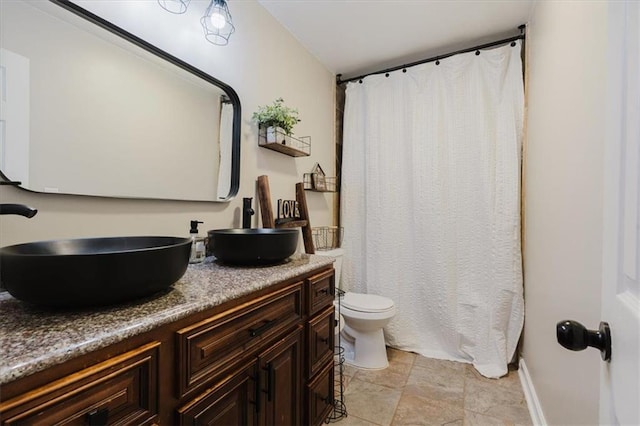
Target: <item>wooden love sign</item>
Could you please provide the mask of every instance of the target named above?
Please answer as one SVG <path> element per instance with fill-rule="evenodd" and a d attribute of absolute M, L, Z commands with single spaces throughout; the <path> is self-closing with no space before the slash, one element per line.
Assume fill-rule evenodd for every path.
<path fill-rule="evenodd" d="M 285 200 L 279 199 L 278 202 L 278 216 L 277 214 L 278 219 L 299 219 L 300 217 L 299 205 L 297 201 L 293 200 Z"/>

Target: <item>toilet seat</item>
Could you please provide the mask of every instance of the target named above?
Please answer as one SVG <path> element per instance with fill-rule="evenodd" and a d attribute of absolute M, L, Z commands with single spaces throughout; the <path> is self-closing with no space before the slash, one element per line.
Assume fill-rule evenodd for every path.
<path fill-rule="evenodd" d="M 394 308 L 394 304 L 392 300 L 382 296 L 370 294 L 363 294 L 350 292 L 346 292 L 341 301 L 342 306 L 353 311 L 367 313 L 378 313 L 390 311 Z"/>

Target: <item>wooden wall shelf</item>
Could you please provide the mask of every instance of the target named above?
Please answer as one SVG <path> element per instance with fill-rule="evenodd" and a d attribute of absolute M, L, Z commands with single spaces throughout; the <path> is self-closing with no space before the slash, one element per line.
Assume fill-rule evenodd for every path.
<path fill-rule="evenodd" d="M 275 134 L 275 141 L 270 141 L 267 136 L 267 128 L 259 125 L 259 146 L 265 148 L 272 150 L 294 157 L 310 156 L 311 144 L 309 136 L 299 138 L 286 134 L 279 129 L 276 129 Z"/>

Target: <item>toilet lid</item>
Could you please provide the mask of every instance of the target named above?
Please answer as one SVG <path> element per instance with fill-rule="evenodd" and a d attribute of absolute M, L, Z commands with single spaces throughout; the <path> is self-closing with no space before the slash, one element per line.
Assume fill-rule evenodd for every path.
<path fill-rule="evenodd" d="M 377 295 L 346 292 L 340 303 L 345 307 L 352 310 L 362 312 L 383 312 L 392 309 L 394 305 L 393 301 L 391 299 Z"/>

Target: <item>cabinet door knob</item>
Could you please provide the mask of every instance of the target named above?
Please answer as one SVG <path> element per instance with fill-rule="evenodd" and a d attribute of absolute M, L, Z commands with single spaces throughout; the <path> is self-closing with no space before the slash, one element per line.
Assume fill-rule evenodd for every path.
<path fill-rule="evenodd" d="M 558 343 L 567 349 L 574 351 L 580 351 L 589 347 L 593 347 L 599 349 L 603 360 L 608 362 L 611 358 L 611 336 L 609 324 L 601 321 L 598 330 L 589 330 L 577 321 L 569 320 L 565 320 L 557 323 L 556 329 L 557 339 Z"/>

